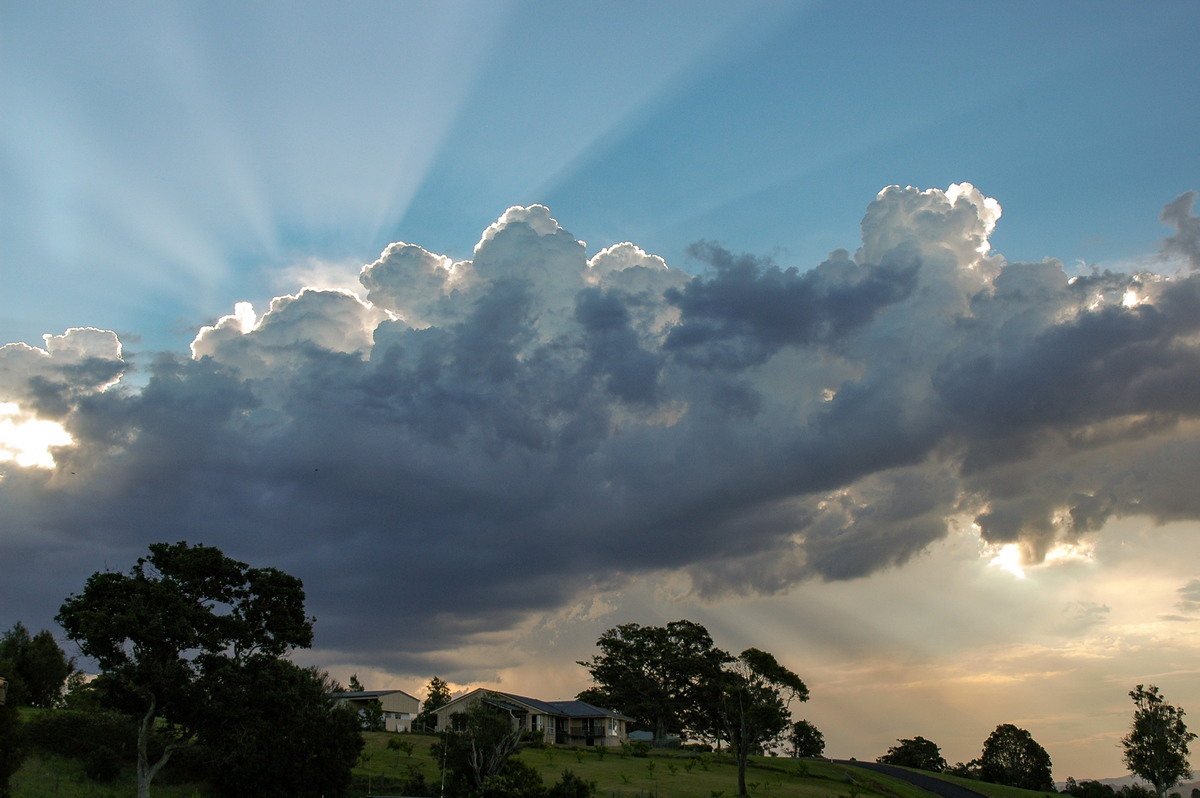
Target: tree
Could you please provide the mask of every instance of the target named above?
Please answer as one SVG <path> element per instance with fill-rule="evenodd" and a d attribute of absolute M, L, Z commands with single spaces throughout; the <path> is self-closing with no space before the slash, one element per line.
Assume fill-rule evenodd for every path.
<path fill-rule="evenodd" d="M 622 624 L 603 633 L 597 643 L 601 653 L 578 663 L 586 668 L 597 686 L 580 694 L 579 699 L 603 707 L 617 710 L 634 718 L 638 725 L 652 731 L 658 739 L 689 730 L 705 733 L 714 732 L 717 719 L 712 713 L 720 697 L 713 691 L 722 683 L 721 668 L 732 659 L 727 653 L 715 647 L 709 633 L 702 625 L 681 619 L 661 627 L 644 626 L 634 623 Z"/>
<path fill-rule="evenodd" d="M 259 798 L 318 798 L 323 795 L 341 795 L 349 784 L 354 765 L 364 745 L 355 709 L 337 703 L 332 694 L 341 690 L 327 675 L 312 668 L 302 668 L 287 660 L 268 657 L 256 657 L 242 665 L 227 660 L 210 673 L 204 684 L 209 709 L 197 731 L 204 752 L 214 760 L 208 780 L 220 794 L 233 797 L 251 794 Z"/>
<path fill-rule="evenodd" d="M 1052 791 L 1051 759 L 1045 749 L 1034 740 L 1028 731 L 1009 724 L 1000 724 L 985 741 L 979 761 L 980 778 L 984 781 L 1032 790 Z"/>
<path fill-rule="evenodd" d="M 792 700 L 807 701 L 809 691 L 801 678 L 780 664 L 773 655 L 755 648 L 748 648 L 723 670 L 721 682 L 722 691 L 721 714 L 724 731 L 734 752 L 738 768 L 738 796 L 747 796 L 745 774 L 749 755 L 761 751 L 766 743 L 776 739 L 788 726 L 790 718 L 789 706 Z"/>
<path fill-rule="evenodd" d="M 434 715 L 435 711 L 451 701 L 451 694 L 448 683 L 434 675 L 427 686 L 427 696 L 422 704 L 420 713 L 415 717 L 412 725 L 414 729 L 421 729 L 430 730 L 436 728 L 436 719 Z"/>
<path fill-rule="evenodd" d="M 1079 783 L 1072 777 L 1068 777 L 1061 792 L 1079 798 L 1115 798 L 1116 793 L 1112 786 L 1093 780 L 1085 780 Z"/>
<path fill-rule="evenodd" d="M 357 677 L 356 672 L 350 676 L 349 684 L 347 689 L 352 692 L 364 692 L 365 689 Z"/>
<path fill-rule="evenodd" d="M 941 754 L 939 746 L 923 737 L 918 736 L 910 739 L 897 739 L 899 745 L 890 747 L 886 754 L 877 758 L 877 762 L 881 763 L 921 769 L 936 772 L 944 771 L 948 766 Z"/>
<path fill-rule="evenodd" d="M 793 758 L 812 757 L 820 757 L 824 751 L 825 743 L 822 733 L 812 724 L 806 720 L 800 720 L 791 725 L 788 740 L 792 747 L 792 754 Z"/>
<path fill-rule="evenodd" d="M 253 569 L 228 557 L 214 547 L 180 544 L 152 543 L 149 556 L 139 559 L 127 574 L 98 571 L 88 579 L 81 594 L 68 597 L 56 618 L 83 653 L 99 663 L 104 694 L 108 701 L 140 718 L 137 743 L 137 795 L 146 798 L 154 776 L 203 723 L 207 705 L 203 681 L 232 663 L 242 665 L 256 658 L 277 658 L 293 648 L 312 645 L 312 620 L 304 615 L 304 593 L 301 580 L 272 568 Z M 161 718 L 171 739 L 155 762 L 150 761 L 149 738 Z"/>
<path fill-rule="evenodd" d="M 73 660 L 68 658 L 49 631 L 44 630 L 31 637 L 26 627 L 18 621 L 0 640 L 0 671 L 9 681 L 8 702 L 17 706 L 53 707 L 60 703 L 68 677 L 75 671 Z"/>
<path fill-rule="evenodd" d="M 1125 763 L 1131 772 L 1145 779 L 1153 785 L 1159 798 L 1170 788 L 1191 775 L 1188 759 L 1190 742 L 1196 738 L 1196 734 L 1189 732 L 1183 720 L 1185 714 L 1183 710 L 1166 703 L 1156 686 L 1137 685 L 1136 689 L 1128 693 L 1136 705 L 1130 731 L 1122 740 Z"/>
<path fill-rule="evenodd" d="M 475 701 L 463 712 L 453 714 L 450 728 L 443 730 L 435 754 L 443 758 L 453 794 L 463 795 L 483 790 L 487 782 L 500 776 L 510 758 L 520 745 L 523 735 L 523 729 L 505 703 L 488 692 Z"/>

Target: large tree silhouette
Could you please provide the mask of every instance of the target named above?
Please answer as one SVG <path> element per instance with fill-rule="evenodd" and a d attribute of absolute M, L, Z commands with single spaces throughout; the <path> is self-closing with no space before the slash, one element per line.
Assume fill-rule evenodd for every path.
<path fill-rule="evenodd" d="M 149 557 L 140 558 L 128 573 L 97 572 L 88 579 L 81 594 L 67 598 L 56 619 L 86 655 L 94 658 L 101 668 L 104 691 L 111 702 L 140 718 L 137 745 L 137 795 L 148 798 L 152 779 L 181 745 L 203 726 L 206 705 L 204 678 L 232 664 L 244 664 L 256 658 L 277 658 L 293 648 L 312 645 L 312 620 L 304 614 L 304 593 L 301 580 L 272 568 L 252 568 L 228 557 L 216 548 L 179 542 L 151 544 Z M 150 762 L 149 740 L 160 718 L 171 740 L 156 761 Z"/>

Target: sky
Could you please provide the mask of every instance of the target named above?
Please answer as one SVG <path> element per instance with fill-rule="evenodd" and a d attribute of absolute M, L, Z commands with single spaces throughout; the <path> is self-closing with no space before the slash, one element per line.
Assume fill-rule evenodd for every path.
<path fill-rule="evenodd" d="M 317 638 L 296 660 L 422 697 L 429 677 L 555 700 L 584 690 L 597 637 L 619 623 L 703 622 L 722 649 L 765 648 L 807 681 L 812 700 L 793 709 L 824 732 L 828 755 L 873 759 L 902 737 L 926 736 L 953 762 L 972 759 L 997 724 L 1026 727 L 1051 755 L 1056 779 L 1118 777 L 1135 684 L 1158 684 L 1168 701 L 1200 714 L 1200 307 L 1198 5 L 1192 2 L 1027 4 L 772 2 L 497 2 L 425 3 L 0 3 L 0 598 L 0 627 L 51 628 L 59 605 L 96 570 L 126 570 L 156 541 L 204 542 L 254 566 L 275 566 L 303 578 Z"/>

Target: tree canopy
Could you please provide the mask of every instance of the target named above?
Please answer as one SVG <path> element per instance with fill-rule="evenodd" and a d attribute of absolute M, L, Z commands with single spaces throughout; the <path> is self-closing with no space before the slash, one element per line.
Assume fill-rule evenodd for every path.
<path fill-rule="evenodd" d="M 761 751 L 766 743 L 776 739 L 789 725 L 791 700 L 807 701 L 808 689 L 800 677 L 780 664 L 772 654 L 750 647 L 725 667 L 722 677 L 721 714 L 725 734 L 734 752 L 738 768 L 738 796 L 747 796 L 745 774 L 749 755 Z"/>
<path fill-rule="evenodd" d="M 701 624 L 679 619 L 662 627 L 644 626 L 634 623 L 623 624 L 604 632 L 597 642 L 600 652 L 589 661 L 578 662 L 590 672 L 596 686 L 578 695 L 581 700 L 606 708 L 615 709 L 634 718 L 638 726 L 652 731 L 657 739 L 689 730 L 703 734 L 714 732 L 715 719 L 712 713 L 716 698 L 711 690 L 721 682 L 722 667 L 732 659 L 726 652 L 716 648 L 709 633 Z"/>
<path fill-rule="evenodd" d="M 941 754 L 940 747 L 931 741 L 919 736 L 909 739 L 897 739 L 898 745 L 889 747 L 886 754 L 877 758 L 877 762 L 881 763 L 921 769 L 936 772 L 941 772 L 947 768 L 947 763 Z"/>
<path fill-rule="evenodd" d="M 67 656 L 49 631 L 44 630 L 32 636 L 22 623 L 18 622 L 0 638 L 0 674 L 8 680 L 7 702 L 16 706 L 24 705 L 47 708 L 58 705 L 61 701 L 66 682 L 75 670 L 74 661 Z"/>
<path fill-rule="evenodd" d="M 227 659 L 205 679 L 208 707 L 196 729 L 203 754 L 213 762 L 208 779 L 220 794 L 234 798 L 253 793 L 257 798 L 293 798 L 343 794 L 350 781 L 351 771 L 363 747 L 359 714 L 351 707 L 337 704 L 332 694 L 339 689 L 325 674 L 276 657 L 254 657 L 242 665 Z"/>
<path fill-rule="evenodd" d="M 1136 705 L 1129 733 L 1122 739 L 1125 763 L 1131 772 L 1149 781 L 1160 798 L 1173 786 L 1191 775 L 1188 759 L 1190 742 L 1196 738 L 1196 734 L 1189 732 L 1183 720 L 1184 711 L 1166 702 L 1156 686 L 1137 685 L 1136 689 L 1128 693 Z"/>
<path fill-rule="evenodd" d="M 448 684 L 437 676 L 433 676 L 427 686 L 427 695 L 421 706 L 421 711 L 414 719 L 412 725 L 414 730 L 433 731 L 436 727 L 435 711 L 451 701 L 451 694 Z"/>
<path fill-rule="evenodd" d="M 466 795 L 485 791 L 491 781 L 525 774 L 502 774 L 522 741 L 523 731 L 504 702 L 498 700 L 491 694 L 485 694 L 461 712 L 453 714 L 451 727 L 442 731 L 437 753 L 441 755 L 445 766 L 451 795 Z"/>
<path fill-rule="evenodd" d="M 984 781 L 1032 790 L 1053 791 L 1053 784 L 1050 757 L 1043 747 L 1034 740 L 1030 732 L 1010 724 L 1000 724 L 985 741 L 979 761 L 980 778 Z"/>
<path fill-rule="evenodd" d="M 791 725 L 788 735 L 788 742 L 791 748 L 793 758 L 819 757 L 823 754 L 825 746 L 823 735 L 816 726 L 806 720 L 800 720 Z"/>
<path fill-rule="evenodd" d="M 82 652 L 98 661 L 105 696 L 111 704 L 140 717 L 137 770 L 138 798 L 148 798 L 150 782 L 173 752 L 204 725 L 208 702 L 205 679 L 260 658 L 277 658 L 294 648 L 312 645 L 312 620 L 304 613 L 304 593 L 301 580 L 272 568 L 254 568 L 230 558 L 214 547 L 183 543 L 152 543 L 149 555 L 139 559 L 127 574 L 108 571 L 92 574 L 80 594 L 68 597 L 56 618 Z M 155 762 L 149 762 L 149 734 L 161 718 L 176 738 Z"/>

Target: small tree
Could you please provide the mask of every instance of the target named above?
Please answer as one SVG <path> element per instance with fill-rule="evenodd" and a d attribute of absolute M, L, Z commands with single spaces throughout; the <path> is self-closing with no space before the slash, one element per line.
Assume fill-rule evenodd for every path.
<path fill-rule="evenodd" d="M 984 781 L 1038 791 L 1053 791 L 1051 760 L 1044 748 L 1033 739 L 1030 733 L 1011 724 L 1000 724 L 985 741 L 979 761 L 980 778 Z"/>
<path fill-rule="evenodd" d="M 61 704 L 65 683 L 75 670 L 73 659 L 69 659 L 49 631 L 43 630 L 32 637 L 23 623 L 17 622 L 0 640 L 0 672 L 9 680 L 8 703 L 18 706 L 52 707 Z"/>
<path fill-rule="evenodd" d="M 1152 783 L 1158 798 L 1162 797 L 1168 789 L 1191 775 L 1188 759 L 1190 742 L 1196 738 L 1196 734 L 1189 732 L 1183 720 L 1184 711 L 1165 702 L 1157 687 L 1139 685 L 1129 694 L 1136 705 L 1130 731 L 1122 740 L 1125 762 L 1130 771 Z"/>
<path fill-rule="evenodd" d="M 435 711 L 451 701 L 451 695 L 448 683 L 434 675 L 427 686 L 427 697 L 422 703 L 421 712 L 414 718 L 412 726 L 414 730 L 419 729 L 429 731 L 436 729 L 436 719 L 434 715 Z"/>
<path fill-rule="evenodd" d="M 822 733 L 812 724 L 806 720 L 801 720 L 792 724 L 789 732 L 788 741 L 792 748 L 792 754 L 793 758 L 814 757 L 819 757 L 823 754 L 825 743 Z"/>
<path fill-rule="evenodd" d="M 511 712 L 491 694 L 484 694 L 463 712 L 453 714 L 451 728 L 443 731 L 435 754 L 443 758 L 453 792 L 460 794 L 482 790 L 488 781 L 498 777 L 522 741 L 523 729 Z"/>
<path fill-rule="evenodd" d="M 890 747 L 886 754 L 877 758 L 877 762 L 881 763 L 921 769 L 936 772 L 944 771 L 948 766 L 941 754 L 939 746 L 923 737 L 918 736 L 910 739 L 897 739 L 898 745 Z"/>
<path fill-rule="evenodd" d="M 808 689 L 799 676 L 778 663 L 773 655 L 754 648 L 746 650 L 723 671 L 721 712 L 725 732 L 735 755 L 738 768 L 738 796 L 747 796 L 745 774 L 749 755 L 762 750 L 764 744 L 776 739 L 787 727 L 790 719 L 789 704 L 794 700 L 805 701 L 808 697 Z"/>

